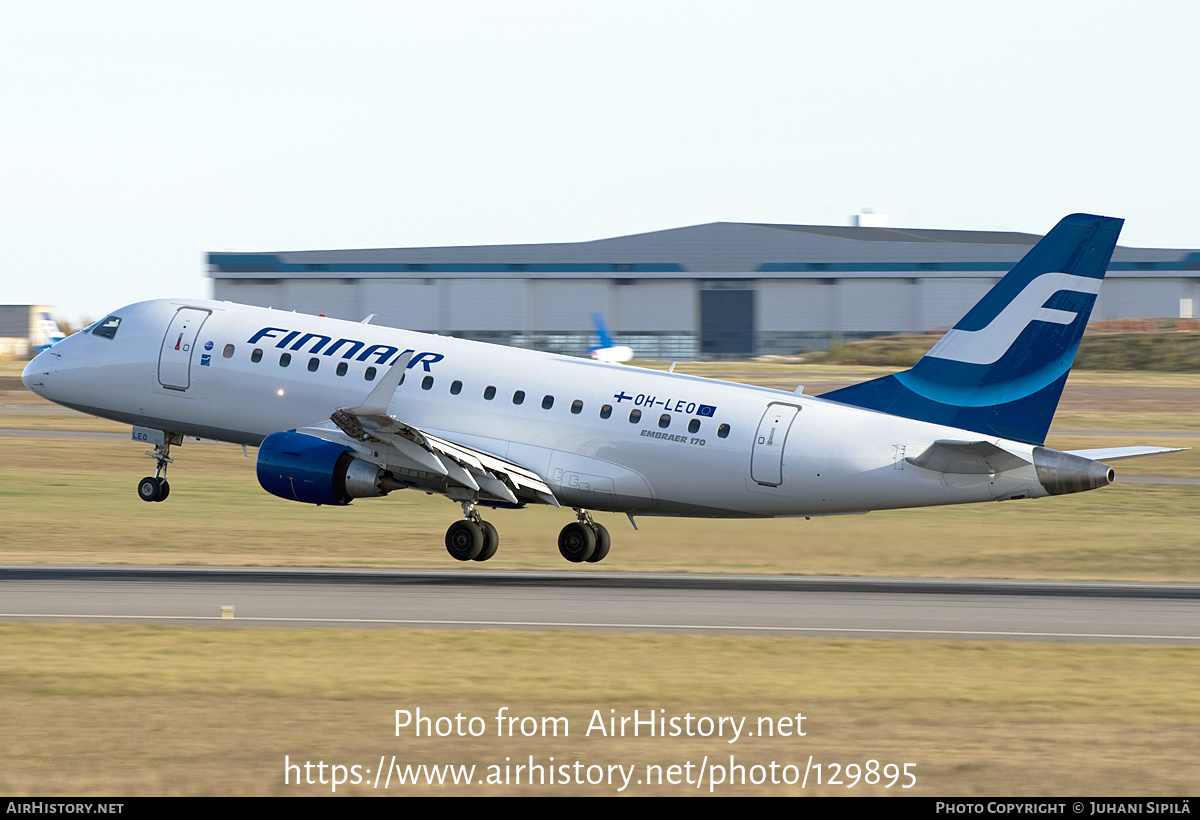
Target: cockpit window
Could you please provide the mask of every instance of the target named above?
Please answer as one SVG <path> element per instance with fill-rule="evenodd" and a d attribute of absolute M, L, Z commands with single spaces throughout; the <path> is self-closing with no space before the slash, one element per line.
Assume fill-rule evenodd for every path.
<path fill-rule="evenodd" d="M 96 324 L 91 332 L 93 335 L 109 339 L 113 339 L 118 331 L 121 319 L 115 316 L 109 316 Z"/>

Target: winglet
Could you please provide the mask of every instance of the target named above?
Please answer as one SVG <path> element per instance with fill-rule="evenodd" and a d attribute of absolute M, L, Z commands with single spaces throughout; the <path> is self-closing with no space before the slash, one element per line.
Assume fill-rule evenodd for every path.
<path fill-rule="evenodd" d="M 399 357 L 396 361 L 384 375 L 362 404 L 345 412 L 359 416 L 382 416 L 387 415 L 388 406 L 400 383 L 403 379 L 410 360 L 414 351 L 408 351 Z"/>

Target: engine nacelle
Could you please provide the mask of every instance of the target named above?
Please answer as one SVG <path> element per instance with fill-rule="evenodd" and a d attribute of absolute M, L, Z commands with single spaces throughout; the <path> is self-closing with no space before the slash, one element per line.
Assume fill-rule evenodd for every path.
<path fill-rule="evenodd" d="M 1115 471 L 1107 465 L 1078 455 L 1038 446 L 1033 448 L 1033 461 L 1039 481 L 1050 495 L 1055 495 L 1086 491 L 1111 484 L 1115 479 Z"/>
<path fill-rule="evenodd" d="M 405 486 L 377 465 L 355 456 L 350 448 L 310 435 L 290 431 L 271 434 L 258 447 L 257 474 L 260 485 L 268 492 L 280 497 L 312 504 L 347 505 L 354 498 L 380 496 Z"/>

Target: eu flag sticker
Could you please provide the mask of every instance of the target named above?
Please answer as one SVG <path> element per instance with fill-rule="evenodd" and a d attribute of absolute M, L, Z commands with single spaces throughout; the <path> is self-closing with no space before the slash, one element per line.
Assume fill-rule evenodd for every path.
<path fill-rule="evenodd" d="M 710 417 L 714 416 L 716 408 L 715 406 L 700 404 L 697 413 L 699 416 Z"/>

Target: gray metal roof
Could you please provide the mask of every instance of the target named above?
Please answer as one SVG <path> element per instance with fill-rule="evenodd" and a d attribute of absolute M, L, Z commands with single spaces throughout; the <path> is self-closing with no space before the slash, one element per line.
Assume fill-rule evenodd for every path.
<path fill-rule="evenodd" d="M 963 244 L 1008 244 L 1031 246 L 1039 240 L 1041 235 L 1015 232 L 1007 232 L 867 227 L 789 225 L 762 223 L 749 223 L 761 227 L 823 235 L 858 241 L 917 242 Z"/>
<path fill-rule="evenodd" d="M 519 276 L 545 276 L 559 271 L 575 276 L 650 278 L 688 274 L 709 275 L 812 270 L 886 270 L 961 271 L 1004 270 L 1041 237 L 1027 233 L 718 222 L 582 242 L 564 243 L 295 251 L 252 253 L 209 253 L 210 275 L 214 278 L 250 278 L 413 275 L 457 274 Z M 1167 267 L 1173 270 L 1200 270 L 1200 251 L 1117 247 L 1112 270 Z"/>

